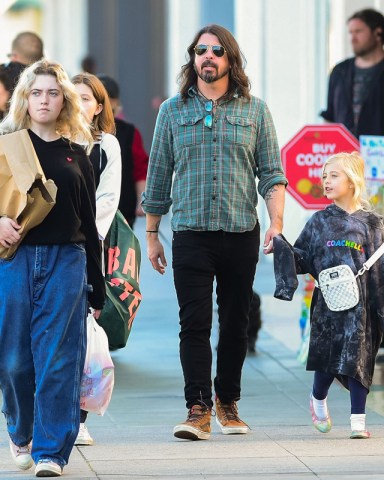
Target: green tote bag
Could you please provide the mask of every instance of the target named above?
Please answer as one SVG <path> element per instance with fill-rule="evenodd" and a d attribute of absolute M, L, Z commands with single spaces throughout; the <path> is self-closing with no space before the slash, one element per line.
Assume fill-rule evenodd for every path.
<path fill-rule="evenodd" d="M 141 259 L 141 251 L 140 244 L 121 212 L 117 211 L 105 242 L 106 260 L 106 268 L 105 275 L 107 295 L 105 305 L 97 322 L 106 331 L 110 350 L 120 349 L 126 346 L 135 316 L 142 299 L 139 284 L 139 279 Z"/>

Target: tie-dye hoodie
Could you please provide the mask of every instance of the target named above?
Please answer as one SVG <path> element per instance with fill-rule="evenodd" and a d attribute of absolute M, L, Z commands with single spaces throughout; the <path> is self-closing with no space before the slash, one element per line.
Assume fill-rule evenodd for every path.
<path fill-rule="evenodd" d="M 338 313 L 329 310 L 319 290 L 315 288 L 311 305 L 311 331 L 307 366 L 307 370 L 332 373 L 347 387 L 347 376 L 355 378 L 369 389 L 372 381 L 376 356 L 381 343 L 384 325 L 384 255 L 366 272 L 357 278 L 360 292 L 360 301 L 356 307 Z M 363 263 L 384 243 L 384 227 L 383 218 L 374 212 L 365 212 L 360 210 L 350 214 L 333 204 L 313 215 L 306 224 L 299 237 L 292 247 L 282 235 L 274 237 L 274 263 L 276 283 L 275 297 L 285 300 L 291 300 L 298 284 L 296 275 L 309 273 L 317 280 L 320 270 L 343 264 L 349 265 L 355 274 L 363 267 Z"/>

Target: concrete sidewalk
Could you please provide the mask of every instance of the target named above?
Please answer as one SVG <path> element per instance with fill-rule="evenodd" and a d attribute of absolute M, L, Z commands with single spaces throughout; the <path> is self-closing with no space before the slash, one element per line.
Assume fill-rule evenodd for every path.
<path fill-rule="evenodd" d="M 373 437 L 368 440 L 349 440 L 349 394 L 336 384 L 332 386 L 329 397 L 329 404 L 334 426 L 329 434 L 321 434 L 313 428 L 309 411 L 309 396 L 313 377 L 296 359 L 299 337 L 298 317 L 300 312 L 300 295 L 292 302 L 282 302 L 272 298 L 274 285 L 271 261 L 261 260 L 255 287 L 262 294 L 263 326 L 257 346 L 258 355 L 246 359 L 243 374 L 242 398 L 239 404 L 240 415 L 252 428 L 249 435 L 223 436 L 213 420 L 213 432 L 210 440 L 195 442 L 179 440 L 172 436 L 173 426 L 186 418 L 182 376 L 178 353 L 178 310 L 173 286 L 169 245 L 166 250 L 169 266 L 165 276 L 161 277 L 150 268 L 143 245 L 141 280 L 143 300 L 126 348 L 113 353 L 116 370 L 115 390 L 108 410 L 104 416 L 89 415 L 87 425 L 96 443 L 91 447 L 75 447 L 62 477 L 69 479 L 157 479 L 245 479 L 278 480 L 384 479 L 384 428 L 381 371 L 380 367 L 370 398 L 370 408 L 367 412 L 367 423 Z M 33 469 L 25 473 L 14 468 L 8 449 L 8 439 L 4 420 L 0 418 L 0 479 L 34 478 Z M 140 220 L 136 229 L 139 239 L 143 240 L 143 225 Z M 216 343 L 216 326 L 214 326 L 212 344 Z"/>

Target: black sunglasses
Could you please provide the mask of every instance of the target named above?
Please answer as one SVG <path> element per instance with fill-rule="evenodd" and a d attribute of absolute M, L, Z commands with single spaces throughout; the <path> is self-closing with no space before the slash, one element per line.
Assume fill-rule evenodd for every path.
<path fill-rule="evenodd" d="M 194 47 L 195 54 L 199 56 L 205 54 L 210 48 L 212 52 L 216 57 L 222 57 L 226 51 L 224 47 L 220 45 L 213 45 L 199 44 Z"/>
<path fill-rule="evenodd" d="M 212 128 L 213 120 L 213 114 L 212 116 L 213 108 L 213 102 L 214 101 L 210 100 L 205 103 L 205 109 L 207 113 L 208 113 L 204 119 L 204 125 L 209 128 Z"/>

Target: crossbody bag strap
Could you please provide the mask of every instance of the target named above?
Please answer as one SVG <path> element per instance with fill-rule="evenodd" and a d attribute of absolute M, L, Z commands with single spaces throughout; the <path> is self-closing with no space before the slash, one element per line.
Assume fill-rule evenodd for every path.
<path fill-rule="evenodd" d="M 363 265 L 363 267 L 359 270 L 357 275 L 362 275 L 365 271 L 369 270 L 372 266 L 384 253 L 384 242 L 372 255 Z"/>

